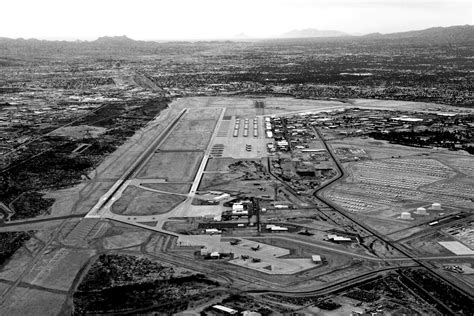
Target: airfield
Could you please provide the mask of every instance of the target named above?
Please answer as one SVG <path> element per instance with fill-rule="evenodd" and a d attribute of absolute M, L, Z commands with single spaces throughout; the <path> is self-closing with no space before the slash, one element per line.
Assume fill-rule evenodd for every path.
<path fill-rule="evenodd" d="M 181 218 L 206 218 L 220 221 L 222 212 L 226 209 L 221 205 L 196 205 L 192 200 L 207 199 L 206 190 L 219 190 L 237 196 L 243 193 L 276 198 L 271 189 L 276 181 L 259 175 L 258 168 L 268 168 L 265 161 L 270 155 L 266 145 L 273 140 L 266 137 L 264 118 L 270 116 L 283 116 L 299 114 L 339 111 L 348 107 L 396 109 L 412 108 L 413 103 L 405 104 L 384 101 L 380 102 L 356 100 L 353 105 L 336 101 L 315 101 L 286 98 L 264 98 L 265 109 L 255 107 L 255 100 L 242 98 L 202 97 L 177 99 L 170 107 L 172 121 L 159 137 L 159 141 L 151 144 L 147 156 L 137 160 L 131 167 L 134 171 L 125 179 L 119 179 L 87 215 L 86 218 L 104 218 L 175 236 L 179 245 L 202 247 L 208 250 L 233 253 L 235 258 L 250 255 L 237 245 L 230 245 L 219 235 L 183 235 L 163 228 L 164 223 Z M 429 212 L 427 216 L 415 216 L 412 223 L 399 219 L 401 209 L 423 207 L 430 208 L 430 201 L 441 200 L 450 207 L 444 209 L 443 215 L 454 213 L 460 208 L 468 208 L 473 204 L 467 197 L 470 188 L 461 191 L 449 188 L 451 178 L 459 174 L 437 158 L 418 157 L 410 149 L 403 158 L 403 152 L 397 151 L 397 158 L 386 152 L 380 156 L 387 147 L 368 148 L 360 141 L 354 148 L 365 148 L 372 159 L 346 166 L 349 176 L 324 191 L 324 196 L 338 204 L 346 211 L 369 216 L 364 219 L 375 224 L 384 234 L 435 220 L 440 212 Z M 288 249 L 277 247 L 267 252 L 268 245 L 262 244 L 264 251 L 255 252 L 253 257 L 258 257 L 258 264 L 252 264 L 249 260 L 233 259 L 229 263 L 271 274 L 291 274 L 319 267 L 311 262 L 311 254 L 294 262 L 282 258 Z M 420 111 L 440 111 L 440 105 L 416 104 Z M 232 163 L 238 161 L 253 161 L 253 165 L 238 169 L 231 169 Z M 315 244 L 313 251 L 317 255 L 328 250 Z M 248 189 L 249 180 L 260 189 L 260 193 Z M 419 201 L 416 203 L 399 203 L 407 199 Z M 249 174 L 258 175 L 255 179 L 248 179 Z M 440 195 L 436 188 L 442 189 L 444 196 Z M 367 252 L 361 256 L 372 257 Z M 339 146 L 336 140 L 331 146 Z M 235 236 L 240 234 L 233 229 Z M 254 231 L 249 237 L 256 236 Z M 432 153 L 439 156 L 444 153 Z M 269 266 L 273 269 L 262 269 Z"/>
<path fill-rule="evenodd" d="M 274 156 L 266 146 L 274 140 L 266 136 L 265 117 L 326 113 L 356 107 L 364 109 L 411 110 L 430 112 L 470 111 L 464 108 L 445 107 L 441 105 L 407 102 L 354 100 L 348 102 L 283 98 L 194 97 L 177 99 L 153 121 L 133 136 L 89 175 L 90 179 L 77 186 L 55 194 L 58 198 L 50 217 L 75 216 L 67 219 L 44 223 L 24 223 L 19 230 L 39 229 L 38 237 L 27 242 L 27 249 L 15 255 L 0 274 L 5 282 L 0 284 L 5 300 L 10 298 L 4 312 L 15 312 L 15 305 L 21 301 L 33 310 L 38 302 L 25 303 L 22 297 L 29 291 L 46 291 L 34 297 L 46 297 L 38 310 L 40 314 L 49 310 L 59 311 L 71 288 L 77 287 L 79 280 L 77 275 L 101 253 L 112 251 L 145 256 L 212 275 L 220 281 L 242 289 L 284 289 L 295 292 L 331 286 L 340 287 L 372 277 L 380 272 L 415 265 L 413 259 L 432 263 L 439 268 L 446 262 L 470 265 L 474 257 L 463 245 L 472 251 L 472 225 L 466 228 L 463 223 L 472 221 L 472 214 L 456 220 L 460 227 L 457 231 L 448 226 L 432 227 L 430 223 L 440 218 L 440 210 L 429 210 L 433 202 L 441 203 L 443 216 L 469 213 L 474 205 L 469 198 L 474 181 L 474 158 L 468 155 L 433 149 L 415 149 L 363 139 L 327 140 L 328 147 L 337 154 L 337 148 L 353 148 L 358 155 L 366 152 L 368 160 L 343 163 L 344 176 L 321 191 L 320 198 L 333 203 L 344 212 L 351 214 L 392 240 L 416 249 L 411 257 L 377 242 L 371 233 L 355 225 L 343 216 L 323 207 L 323 201 L 297 195 L 271 173 L 270 158 Z M 262 221 L 288 227 L 288 231 L 279 232 L 260 229 L 249 219 L 242 228 L 236 224 L 222 233 L 207 234 L 202 224 L 223 223 L 222 214 L 232 208 L 223 205 L 228 199 L 248 197 L 258 197 L 268 206 L 274 201 L 294 204 L 294 209 L 269 208 L 260 214 Z M 329 242 L 326 235 L 343 233 L 345 229 L 373 243 L 372 248 L 354 238 L 348 243 Z M 402 211 L 414 212 L 419 206 L 428 209 L 428 216 L 414 214 L 412 222 L 397 218 Z M 230 198 L 213 205 L 205 205 L 215 191 L 228 193 Z M 233 254 L 228 259 L 206 260 L 196 252 Z M 474 285 L 474 277 L 468 276 L 461 285 L 468 289 Z M 265 108 L 255 107 L 255 100 L 265 102 Z M 325 260 L 314 262 L 312 256 L 320 256 Z M 322 149 L 324 139 L 314 139 Z"/>

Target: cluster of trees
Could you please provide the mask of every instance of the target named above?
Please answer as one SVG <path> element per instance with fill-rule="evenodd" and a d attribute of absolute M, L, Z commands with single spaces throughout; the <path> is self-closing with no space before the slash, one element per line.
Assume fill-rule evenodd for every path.
<path fill-rule="evenodd" d="M 161 265 L 146 258 L 142 258 L 126 255 L 112 255 L 102 254 L 91 268 L 73 296 L 74 314 L 97 313 L 118 313 L 151 310 L 160 311 L 183 310 L 187 308 L 187 299 L 213 290 L 220 285 L 201 274 L 197 274 L 181 277 L 174 277 L 172 268 L 166 268 Z"/>
<path fill-rule="evenodd" d="M 427 299 L 427 300 L 441 308 L 438 304 L 436 300 L 441 301 L 441 302 L 447 306 L 457 315 L 474 315 L 474 300 L 460 292 L 459 291 L 424 269 L 406 269 L 401 274 L 402 278 L 401 280 L 415 290 L 419 287 L 422 288 L 430 294 L 430 296 L 423 293 L 417 293 L 421 296 Z"/>
<path fill-rule="evenodd" d="M 174 272 L 172 268 L 168 268 L 161 265 L 146 258 L 139 258 L 134 256 L 113 254 L 101 254 L 92 266 L 83 280 L 78 289 L 85 292 L 90 291 L 95 291 L 104 289 L 115 286 L 119 286 L 142 281 L 151 277 L 155 279 L 159 278 L 163 279 L 171 276 Z"/>
<path fill-rule="evenodd" d="M 342 306 L 338 303 L 333 301 L 330 296 L 324 295 L 320 296 L 306 297 L 295 297 L 275 295 L 267 295 L 270 299 L 279 302 L 283 302 L 292 304 L 297 305 L 302 305 L 307 306 L 312 304 L 316 306 L 321 309 L 331 311 L 337 309 Z"/>
<path fill-rule="evenodd" d="M 15 200 L 15 219 L 34 217 L 43 213 L 53 204 L 53 199 L 43 199 L 43 191 L 52 190 L 70 186 L 79 183 L 82 175 L 86 174 L 102 161 L 103 157 L 112 152 L 139 129 L 152 119 L 163 109 L 167 107 L 169 99 L 155 99 L 151 100 L 138 101 L 129 105 L 112 103 L 104 106 L 74 124 L 104 127 L 109 130 L 99 138 L 86 137 L 80 140 L 73 140 L 65 137 L 51 136 L 42 138 L 29 144 L 21 156 L 10 163 L 0 174 L 0 200 L 7 205 Z M 89 148 L 79 154 L 71 154 L 79 143 L 90 144 Z"/>
<path fill-rule="evenodd" d="M 451 131 L 426 130 L 424 131 L 391 131 L 387 133 L 377 132 L 370 133 L 369 136 L 377 139 L 387 140 L 393 143 L 412 146 L 427 147 L 435 146 L 453 149 L 464 149 L 473 155 L 474 151 L 474 147 L 470 146 L 471 142 L 470 141 L 472 136 L 463 131 Z M 459 147 L 455 146 L 459 144 Z"/>
<path fill-rule="evenodd" d="M 367 302 L 372 302 L 376 301 L 380 299 L 380 297 L 376 292 L 372 291 L 370 291 L 358 288 L 355 288 L 350 291 L 344 294 L 346 296 L 360 301 Z"/>
<path fill-rule="evenodd" d="M 35 191 L 25 192 L 16 198 L 14 202 L 10 204 L 11 208 L 15 213 L 12 218 L 14 220 L 33 217 L 44 214 L 46 212 L 47 212 L 54 202 L 54 199 L 50 198 L 44 198 L 44 194 Z"/>
<path fill-rule="evenodd" d="M 2 267 L 11 256 L 22 246 L 24 242 L 30 239 L 33 235 L 35 231 L 29 231 L 25 232 L 0 232 L 0 267 Z"/>

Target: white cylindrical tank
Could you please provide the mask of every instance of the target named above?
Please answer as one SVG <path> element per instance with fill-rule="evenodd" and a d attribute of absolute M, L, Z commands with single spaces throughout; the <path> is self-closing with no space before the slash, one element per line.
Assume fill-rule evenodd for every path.
<path fill-rule="evenodd" d="M 400 218 L 404 220 L 411 220 L 412 218 L 410 213 L 408 212 L 402 212 Z"/>
<path fill-rule="evenodd" d="M 442 204 L 437 203 L 433 203 L 431 207 L 432 210 L 442 210 L 441 205 Z"/>
<path fill-rule="evenodd" d="M 428 214 L 425 208 L 421 207 L 420 207 L 416 209 L 415 214 L 420 215 L 428 215 Z"/>

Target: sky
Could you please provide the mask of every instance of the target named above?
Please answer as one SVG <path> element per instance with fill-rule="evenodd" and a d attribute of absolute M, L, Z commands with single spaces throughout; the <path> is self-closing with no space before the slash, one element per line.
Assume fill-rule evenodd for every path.
<path fill-rule="evenodd" d="M 6 0 L 2 5 L 2 16 L 0 20 L 0 37 L 23 38 L 82 40 L 93 40 L 101 36 L 119 36 L 124 35 L 137 40 L 208 39 L 232 38 L 241 33 L 254 38 L 274 37 L 295 29 L 315 28 L 321 30 L 337 30 L 351 34 L 388 33 L 429 28 L 427 27 L 473 24 L 474 9 L 473 0 L 132 0 Z"/>

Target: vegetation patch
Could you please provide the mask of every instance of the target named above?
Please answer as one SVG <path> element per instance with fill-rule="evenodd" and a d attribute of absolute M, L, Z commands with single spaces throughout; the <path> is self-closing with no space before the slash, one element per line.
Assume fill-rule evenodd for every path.
<path fill-rule="evenodd" d="M 16 199 L 12 204 L 15 213 L 12 217 L 13 220 L 19 219 L 30 218 L 47 213 L 54 202 L 54 199 L 50 198 L 43 198 L 43 194 L 36 192 L 25 192 Z"/>
<path fill-rule="evenodd" d="M 35 231 L 30 231 L 26 232 L 0 232 L 0 267 L 2 267 L 7 260 L 21 247 L 23 246 L 24 242 L 30 239 L 33 235 Z"/>
<path fill-rule="evenodd" d="M 217 282 L 207 279 L 203 274 L 195 274 L 184 276 L 177 276 L 173 268 L 163 266 L 146 258 L 123 255 L 104 255 L 100 256 L 91 268 L 80 285 L 73 298 L 74 306 L 74 314 L 97 313 L 126 313 L 150 311 L 179 311 L 187 308 L 187 299 L 191 300 L 194 296 L 204 294 L 213 290 L 218 286 Z"/>

